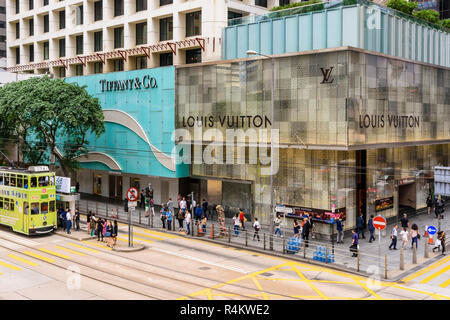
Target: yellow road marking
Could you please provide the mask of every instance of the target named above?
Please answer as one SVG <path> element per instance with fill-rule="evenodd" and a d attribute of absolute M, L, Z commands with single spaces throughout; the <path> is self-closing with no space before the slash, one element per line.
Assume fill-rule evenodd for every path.
<path fill-rule="evenodd" d="M 291 263 L 289 264 L 296 273 L 301 278 L 317 293 L 322 299 L 327 300 L 328 298 L 319 290 L 315 287 L 307 277 L 303 275 L 303 273 L 299 270 L 298 270 L 294 264 Z"/>
<path fill-rule="evenodd" d="M 21 270 L 21 268 L 19 267 L 17 267 L 13 265 L 11 265 L 7 263 L 0 261 L 0 265 L 1 265 L 8 268 L 15 270 Z"/>
<path fill-rule="evenodd" d="M 445 288 L 450 285 L 450 279 L 447 280 L 443 283 L 438 286 L 444 288 Z"/>
<path fill-rule="evenodd" d="M 95 250 L 91 248 L 87 247 L 72 243 L 68 243 L 68 245 L 69 245 L 82 249 L 96 253 L 100 253 L 100 251 Z"/>
<path fill-rule="evenodd" d="M 34 262 L 30 261 L 27 260 L 20 257 L 16 256 L 12 254 L 10 254 L 7 256 L 13 259 L 17 260 L 29 265 L 34 266 L 38 266 L 38 264 Z"/>
<path fill-rule="evenodd" d="M 262 296 L 264 300 L 269 300 L 269 298 L 267 294 L 268 293 L 265 293 L 262 287 L 256 278 L 257 277 L 252 277 L 252 281 L 253 281 L 255 285 L 261 293 L 261 297 Z"/>
<path fill-rule="evenodd" d="M 450 260 L 450 256 L 447 257 L 433 264 L 428 267 L 417 272 L 401 280 L 405 283 L 422 275 L 444 264 Z"/>
<path fill-rule="evenodd" d="M 160 232 L 152 230 L 149 230 L 143 229 L 143 231 L 148 233 L 151 234 L 164 237 L 171 238 L 179 238 L 179 236 L 177 236 L 173 235 Z"/>
<path fill-rule="evenodd" d="M 439 300 L 444 299 L 450 300 L 450 297 L 445 296 L 443 295 L 426 292 L 414 289 L 408 287 L 404 287 L 394 284 L 382 284 L 380 285 L 388 286 L 399 289 L 410 291 L 423 294 L 426 295 L 428 295 L 434 298 Z"/>
<path fill-rule="evenodd" d="M 27 255 L 31 256 L 40 260 L 46 261 L 47 262 L 54 263 L 55 261 L 49 258 L 47 258 L 43 256 L 27 251 L 25 251 L 21 252 Z"/>
<path fill-rule="evenodd" d="M 429 276 L 421 281 L 419 282 L 423 284 L 428 282 L 432 280 L 442 274 L 450 270 L 450 265 L 449 265 L 437 272 Z"/>
<path fill-rule="evenodd" d="M 97 244 L 98 243 L 93 243 L 85 241 L 81 241 L 84 243 L 90 245 L 99 247 L 104 249 L 111 250 L 112 250 L 111 248 L 105 245 Z"/>
<path fill-rule="evenodd" d="M 57 252 L 52 251 L 47 249 L 42 248 L 38 248 L 38 250 L 39 250 L 58 257 L 69 260 L 71 259 L 71 257 L 61 254 Z"/>
<path fill-rule="evenodd" d="M 145 241 L 146 242 L 152 243 L 154 241 L 152 240 L 143 239 L 138 237 L 133 236 L 133 240 Z M 123 239 L 118 238 L 119 240 L 128 242 L 128 238 L 121 240 Z"/>
<path fill-rule="evenodd" d="M 81 252 L 76 251 L 60 246 L 54 246 L 57 248 L 71 253 L 82 256 L 86 256 L 85 255 L 84 253 L 79 253 Z"/>
<path fill-rule="evenodd" d="M 148 234 L 146 234 L 135 232 L 133 232 L 133 234 L 142 236 L 147 237 L 152 239 L 161 240 L 168 240 L 163 238 L 147 235 Z"/>

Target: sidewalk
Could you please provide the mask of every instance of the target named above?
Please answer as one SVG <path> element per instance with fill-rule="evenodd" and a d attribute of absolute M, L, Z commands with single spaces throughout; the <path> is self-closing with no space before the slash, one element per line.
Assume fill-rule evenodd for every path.
<path fill-rule="evenodd" d="M 381 274 L 385 269 L 385 257 L 387 261 L 387 272 L 396 274 L 400 266 L 400 250 L 390 250 L 388 248 L 391 241 L 390 236 L 394 223 L 390 223 L 381 233 L 380 250 L 378 243 L 378 231 L 375 232 L 376 241 L 368 243 L 369 235 L 367 228 L 365 232 L 366 238 L 359 241 L 360 249 L 359 261 L 352 257 L 349 248 L 351 241 L 349 236 L 344 237 L 344 243 L 332 245 L 330 240 L 315 239 L 310 235 L 309 247 L 294 254 L 313 260 L 317 246 L 324 246 L 328 253 L 334 253 L 334 264 L 349 268 L 358 269 L 358 261 L 360 270 L 366 272 L 378 268 Z M 245 224 L 247 233 L 241 229 L 238 236 L 234 235 L 232 219 L 226 219 L 226 227 L 231 229 L 231 235 L 219 238 L 219 226 L 216 220 L 208 220 L 206 237 L 211 237 L 211 225 L 213 225 L 214 238 L 234 245 L 269 250 L 270 246 L 270 226 L 262 225 L 259 233 L 261 241 L 253 241 L 254 229 L 249 221 Z M 128 222 L 128 213 L 124 212 L 123 204 L 117 201 L 101 201 L 87 200 L 83 197 L 78 203 L 79 212 L 86 213 L 90 210 L 101 216 L 111 216 L 111 209 L 114 209 L 114 213 L 119 212 L 118 220 Z M 418 244 L 417 255 L 418 264 L 430 259 L 424 259 L 425 244 L 428 239 L 423 237 L 425 225 L 432 225 L 438 228 L 438 222 L 434 214 L 428 215 L 426 210 L 422 210 L 409 219 L 410 227 L 414 222 L 418 225 L 421 236 Z M 132 224 L 157 228 L 162 228 L 162 223 L 160 219 L 159 206 L 155 206 L 155 214 L 153 218 L 153 226 L 150 217 L 145 217 L 145 209 L 137 207 L 132 216 Z M 293 230 L 282 228 L 284 238 L 273 238 L 273 251 L 283 253 L 289 239 L 293 234 Z M 412 264 L 413 252 L 410 238 L 404 250 L 404 265 Z M 450 235 L 450 219 L 441 219 L 441 229 Z M 432 258 L 441 253 L 431 253 L 432 246 L 429 246 L 429 257 Z M 397 244 L 398 249 L 402 248 L 402 242 L 399 234 Z M 179 228 L 177 219 L 175 222 L 175 232 Z M 197 236 L 197 229 L 193 234 Z M 418 265 L 405 266 L 413 267 Z M 399 225 L 399 233 L 401 229 Z"/>

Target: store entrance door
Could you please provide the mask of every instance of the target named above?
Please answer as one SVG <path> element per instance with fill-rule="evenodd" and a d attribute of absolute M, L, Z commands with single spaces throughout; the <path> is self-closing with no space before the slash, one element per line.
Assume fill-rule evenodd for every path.
<path fill-rule="evenodd" d="M 114 199 L 122 199 L 122 176 L 119 176 L 109 175 L 109 198 Z"/>
<path fill-rule="evenodd" d="M 416 210 L 416 185 L 415 181 L 407 184 L 399 184 L 398 192 L 399 204 L 399 215 L 400 217 L 405 213 L 409 215 L 414 214 Z"/>

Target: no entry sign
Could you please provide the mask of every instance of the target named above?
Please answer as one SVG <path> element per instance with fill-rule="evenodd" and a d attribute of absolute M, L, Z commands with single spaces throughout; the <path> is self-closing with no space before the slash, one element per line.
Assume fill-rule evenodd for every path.
<path fill-rule="evenodd" d="M 127 199 L 130 201 L 137 201 L 138 195 L 139 193 L 137 189 L 133 187 L 132 187 L 127 190 Z"/>
<path fill-rule="evenodd" d="M 373 220 L 373 224 L 375 228 L 375 229 L 380 230 L 384 230 L 386 227 L 386 219 L 382 216 L 376 216 Z"/>

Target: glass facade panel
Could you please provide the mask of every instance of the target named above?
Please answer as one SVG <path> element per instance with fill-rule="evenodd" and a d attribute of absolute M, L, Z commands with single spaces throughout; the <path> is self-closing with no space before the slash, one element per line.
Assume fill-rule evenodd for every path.
<path fill-rule="evenodd" d="M 146 44 L 147 42 L 147 24 L 145 21 L 144 23 L 140 23 L 136 24 L 136 45 Z"/>
<path fill-rule="evenodd" d="M 160 19 L 160 41 L 172 40 L 173 38 L 173 18 L 171 17 L 168 18 Z"/>
<path fill-rule="evenodd" d="M 59 57 L 64 57 L 65 55 L 65 46 L 66 48 L 65 42 L 65 38 L 61 39 L 59 39 Z"/>
<path fill-rule="evenodd" d="M 94 52 L 98 51 L 102 51 L 103 49 L 103 42 L 102 31 L 97 31 L 99 32 L 94 32 Z"/>
<path fill-rule="evenodd" d="M 75 41 L 76 39 L 76 52 L 77 56 L 79 54 L 83 54 L 83 35 L 77 35 Z"/>
<path fill-rule="evenodd" d="M 197 11 L 199 12 L 195 12 L 186 14 L 186 37 L 201 35 L 201 11 Z"/>
<path fill-rule="evenodd" d="M 43 54 L 44 52 L 43 56 L 44 60 L 48 60 L 49 58 L 49 42 L 44 42 L 43 45 Z"/>
<path fill-rule="evenodd" d="M 98 21 L 103 19 L 102 9 L 103 9 L 102 3 L 103 4 L 102 0 L 94 2 L 94 21 Z"/>
<path fill-rule="evenodd" d="M 59 29 L 64 29 L 65 27 L 65 19 L 66 21 L 65 11 L 63 10 L 61 11 L 59 11 Z"/>
<path fill-rule="evenodd" d="M 168 66 L 173 65 L 173 53 L 171 52 L 169 53 L 164 53 L 160 54 L 160 66 Z"/>
<path fill-rule="evenodd" d="M 147 10 L 147 0 L 136 0 L 136 12 L 143 11 L 143 10 Z"/>
<path fill-rule="evenodd" d="M 114 48 L 123 48 L 124 44 L 124 27 L 114 28 Z"/>

